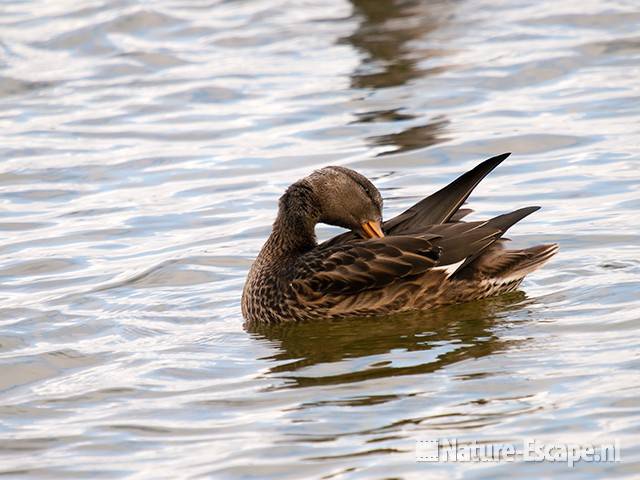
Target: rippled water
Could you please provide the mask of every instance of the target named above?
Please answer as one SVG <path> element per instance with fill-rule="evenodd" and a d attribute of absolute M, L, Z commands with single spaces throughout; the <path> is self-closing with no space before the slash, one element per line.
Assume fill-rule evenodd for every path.
<path fill-rule="evenodd" d="M 640 10 L 636 1 L 413 1 L 373 0 L 262 1 L 4 0 L 0 12 L 0 473 L 8 477 L 69 478 L 390 478 L 637 477 L 640 471 L 640 62 Z M 238 304 L 245 273 L 269 231 L 278 196 L 289 183 L 324 164 L 348 165 L 374 178 L 386 198 L 386 215 L 394 214 L 488 156 L 506 151 L 515 153 L 480 186 L 470 201 L 478 219 L 530 204 L 544 208 L 512 230 L 516 245 L 559 241 L 562 251 L 542 270 L 528 278 L 519 294 L 412 317 L 308 324 L 246 332 Z M 415 438 L 443 438 L 514 443 L 527 436 L 547 441 L 594 442 L 619 438 L 623 462 L 612 464 L 452 464 L 415 463 Z M 338 230 L 322 226 L 323 239 Z"/>

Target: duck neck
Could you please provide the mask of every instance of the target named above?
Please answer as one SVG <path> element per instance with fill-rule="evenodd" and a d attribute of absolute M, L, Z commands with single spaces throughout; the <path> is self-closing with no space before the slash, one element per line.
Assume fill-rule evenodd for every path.
<path fill-rule="evenodd" d="M 315 227 L 320 217 L 320 209 L 318 200 L 310 185 L 303 180 L 290 186 L 280 199 L 278 215 L 273 225 L 273 230 L 265 246 L 271 251 L 271 255 L 275 257 L 296 255 L 304 253 L 314 248 L 317 244 L 315 233 Z"/>

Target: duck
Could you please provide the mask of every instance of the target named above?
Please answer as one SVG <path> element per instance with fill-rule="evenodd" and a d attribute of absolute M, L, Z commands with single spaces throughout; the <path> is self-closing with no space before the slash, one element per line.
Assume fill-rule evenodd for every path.
<path fill-rule="evenodd" d="M 473 301 L 508 293 L 517 290 L 525 276 L 542 266 L 558 251 L 558 244 L 545 244 L 522 249 L 508 249 L 503 235 L 513 225 L 541 208 L 537 206 L 526 207 L 482 221 L 463 221 L 473 210 L 463 207 L 475 186 L 511 154 L 505 153 L 486 160 L 393 218 L 382 221 L 383 199 L 378 189 L 362 174 L 342 166 L 328 166 L 317 170 L 289 186 L 279 200 L 278 211 L 270 234 L 249 270 L 242 293 L 241 309 L 247 325 L 378 316 L 426 311 L 447 305 Z M 317 242 L 315 228 L 318 222 L 341 227 L 347 231 L 321 243 Z"/>

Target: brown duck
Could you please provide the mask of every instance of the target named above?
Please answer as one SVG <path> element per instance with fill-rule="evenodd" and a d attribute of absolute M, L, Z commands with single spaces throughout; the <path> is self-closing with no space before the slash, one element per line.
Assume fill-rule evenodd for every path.
<path fill-rule="evenodd" d="M 541 266 L 557 252 L 557 244 L 540 245 L 520 250 L 508 250 L 502 237 L 508 228 L 540 207 L 528 207 L 484 221 L 464 222 L 460 220 L 472 210 L 460 208 L 480 181 L 510 154 L 506 153 L 486 160 L 448 185 L 392 219 L 382 222 L 382 199 L 380 193 L 367 178 L 348 168 L 333 166 L 323 168 L 292 184 L 279 200 L 279 210 L 270 235 L 249 272 L 242 295 L 242 313 L 249 324 L 351 317 L 375 316 L 430 309 L 443 305 L 475 300 L 515 290 L 526 275 Z M 315 226 L 319 222 L 343 227 L 351 230 L 320 244 L 316 243 Z"/>

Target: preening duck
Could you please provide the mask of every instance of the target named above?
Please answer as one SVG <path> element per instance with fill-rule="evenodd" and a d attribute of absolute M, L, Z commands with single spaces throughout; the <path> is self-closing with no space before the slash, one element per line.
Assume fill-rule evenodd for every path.
<path fill-rule="evenodd" d="M 382 222 L 382 197 L 374 185 L 362 175 L 345 167 L 331 166 L 320 169 L 291 185 L 279 200 L 279 208 L 272 232 L 249 271 L 242 297 L 242 313 L 249 324 L 383 315 L 432 309 L 443 305 L 471 301 L 516 290 L 524 277 L 542 265 L 557 252 L 557 244 L 541 245 L 519 250 L 506 250 L 503 235 L 513 225 L 540 207 L 527 207 L 484 221 L 461 221 L 472 210 L 461 208 L 473 190 L 485 176 L 511 154 L 506 153 L 487 160 L 394 218 Z M 349 231 L 320 244 L 316 242 L 315 225 L 320 222 L 345 228 Z"/>

